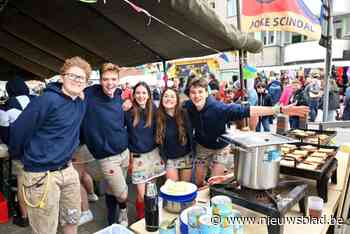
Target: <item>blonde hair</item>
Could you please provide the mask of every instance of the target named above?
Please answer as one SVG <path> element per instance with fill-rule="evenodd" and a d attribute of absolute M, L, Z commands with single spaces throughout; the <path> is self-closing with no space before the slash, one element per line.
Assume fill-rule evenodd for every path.
<path fill-rule="evenodd" d="M 60 74 L 63 75 L 66 71 L 72 67 L 78 67 L 82 69 L 85 73 L 86 77 L 86 80 L 89 80 L 91 73 L 92 69 L 90 64 L 85 60 L 82 58 L 78 56 L 77 56 L 70 58 L 66 59 L 63 65 L 60 69 Z"/>
<path fill-rule="evenodd" d="M 102 63 L 101 70 L 101 74 L 102 74 L 109 71 L 112 72 L 116 72 L 118 75 L 119 77 L 120 67 L 118 65 L 111 63 L 104 63 L 103 65 Z"/>

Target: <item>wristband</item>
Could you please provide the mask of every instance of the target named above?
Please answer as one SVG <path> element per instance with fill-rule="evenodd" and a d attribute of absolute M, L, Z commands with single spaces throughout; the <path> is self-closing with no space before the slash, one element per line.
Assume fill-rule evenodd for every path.
<path fill-rule="evenodd" d="M 282 113 L 282 108 L 279 104 L 275 104 L 272 108 L 274 112 L 274 115 L 278 115 L 276 114 Z"/>

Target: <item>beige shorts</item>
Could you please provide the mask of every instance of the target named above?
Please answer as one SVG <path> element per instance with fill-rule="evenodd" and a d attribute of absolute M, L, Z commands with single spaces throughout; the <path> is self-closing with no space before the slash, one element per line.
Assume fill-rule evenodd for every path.
<path fill-rule="evenodd" d="M 83 146 L 79 146 L 73 155 L 73 159 L 72 160 L 73 164 L 82 164 L 91 162 L 95 160 L 91 153 L 89 151 L 86 145 L 81 145 Z"/>
<path fill-rule="evenodd" d="M 26 200 L 32 205 L 36 205 L 43 200 L 43 207 L 32 207 L 26 202 L 30 224 L 34 233 L 37 234 L 53 234 L 57 233 L 58 221 L 63 226 L 67 224 L 72 224 L 77 225 L 80 219 L 81 205 L 80 186 L 79 177 L 77 172 L 71 165 L 67 168 L 60 171 L 50 172 L 48 176 L 46 172 L 29 172 L 23 171 L 23 184 Z M 42 199 L 44 196 L 47 193 L 46 199 Z M 45 186 L 47 182 L 49 186 Z"/>
<path fill-rule="evenodd" d="M 138 184 L 145 183 L 153 179 L 163 175 L 166 173 L 165 168 L 164 162 L 162 161 L 160 157 L 158 147 L 150 152 L 138 155 L 140 156 L 138 157 L 133 156 L 132 175 L 132 183 L 134 184 Z"/>
<path fill-rule="evenodd" d="M 222 149 L 215 150 L 206 148 L 203 146 L 199 144 L 197 144 L 196 151 L 196 165 L 199 166 L 203 166 L 207 168 L 207 169 L 212 167 L 214 163 L 222 164 L 228 170 L 233 172 L 234 156 L 231 152 L 231 146 L 229 145 Z"/>
<path fill-rule="evenodd" d="M 168 159 L 166 162 L 166 169 L 191 169 L 192 167 L 192 160 L 193 162 L 191 155 L 186 155 L 180 158 L 174 159 Z"/>
<path fill-rule="evenodd" d="M 103 175 L 112 191 L 114 196 L 118 197 L 117 198 L 121 197 L 123 193 L 128 191 L 128 187 L 126 183 L 126 179 L 129 162 L 129 150 L 127 149 L 118 155 L 111 156 L 107 158 L 99 160 L 98 161 L 100 165 Z"/>

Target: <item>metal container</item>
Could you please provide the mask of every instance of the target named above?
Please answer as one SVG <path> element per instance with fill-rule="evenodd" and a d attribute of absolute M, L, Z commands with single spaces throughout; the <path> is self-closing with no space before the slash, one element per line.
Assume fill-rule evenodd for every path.
<path fill-rule="evenodd" d="M 271 133 L 256 133 L 251 132 L 238 135 L 228 134 L 224 135 L 222 139 L 234 145 L 238 150 L 238 155 L 235 155 L 235 172 L 236 178 L 241 185 L 248 188 L 259 190 L 263 190 L 275 188 L 278 184 L 280 173 L 280 145 L 282 144 L 295 142 L 295 140 L 287 137 Z"/>

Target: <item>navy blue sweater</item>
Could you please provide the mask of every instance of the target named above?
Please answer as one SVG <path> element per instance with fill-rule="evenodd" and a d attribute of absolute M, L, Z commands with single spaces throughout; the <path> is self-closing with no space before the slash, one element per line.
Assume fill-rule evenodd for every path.
<path fill-rule="evenodd" d="M 160 153 L 163 159 L 175 159 L 180 158 L 190 153 L 191 151 L 191 144 L 190 137 L 193 137 L 187 134 L 187 144 L 183 145 L 180 144 L 178 136 L 179 132 L 174 117 L 172 117 L 168 115 L 166 115 L 166 121 L 165 138 L 163 144 L 159 146 L 160 150 Z"/>
<path fill-rule="evenodd" d="M 151 127 L 145 127 L 146 122 L 146 118 L 145 111 L 141 111 L 141 114 L 139 123 L 134 127 L 133 125 L 133 121 L 132 110 L 128 111 L 126 115 L 126 120 L 128 132 L 129 146 L 129 150 L 133 153 L 139 154 L 144 153 L 150 152 L 151 151 L 157 147 L 155 140 L 156 126 L 156 118 L 155 120 L 156 112 L 156 108 L 153 104 L 153 118 Z"/>
<path fill-rule="evenodd" d="M 190 99 L 184 103 L 184 107 L 187 108 L 192 125 L 195 131 L 195 141 L 201 145 L 207 148 L 212 149 L 221 149 L 228 145 L 227 143 L 218 140 L 218 137 L 225 133 L 226 128 L 226 124 L 231 121 L 240 120 L 244 118 L 249 117 L 250 111 L 249 106 L 245 107 L 241 105 L 235 104 L 225 104 L 221 102 L 215 100 L 213 97 L 209 96 L 206 101 L 205 105 L 201 111 L 198 111 Z"/>
<path fill-rule="evenodd" d="M 10 140 L 9 149 L 11 157 L 20 157 L 25 171 L 38 172 L 42 172 L 59 168 L 71 160 L 73 154 L 79 143 L 79 131 L 82 120 L 85 113 L 86 105 L 79 97 L 74 100 L 61 92 L 61 84 L 56 83 L 48 86 L 43 95 L 34 99 L 22 113 L 10 128 Z"/>
<path fill-rule="evenodd" d="M 81 136 L 82 140 L 87 146 L 92 155 L 97 159 L 101 159 L 122 153 L 128 146 L 128 138 L 124 113 L 122 106 L 121 90 L 117 89 L 112 99 L 104 93 L 100 85 L 95 85 L 86 89 L 85 91 L 87 103 L 87 110 L 83 122 L 81 130 Z"/>

